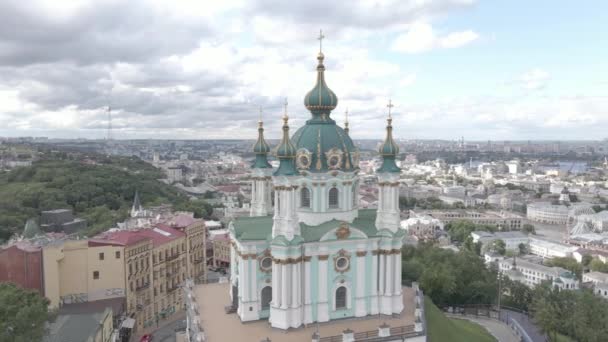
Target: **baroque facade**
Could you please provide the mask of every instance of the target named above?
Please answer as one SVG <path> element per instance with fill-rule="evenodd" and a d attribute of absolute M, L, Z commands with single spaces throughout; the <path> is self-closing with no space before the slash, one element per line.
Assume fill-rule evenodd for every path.
<path fill-rule="evenodd" d="M 401 229 L 398 204 L 400 169 L 394 162 L 399 150 L 392 136 L 391 103 L 389 109 L 385 140 L 379 151 L 383 161 L 382 166 L 377 170 L 379 197 L 377 210 L 360 209 L 358 197 L 359 179 L 359 151 L 349 136 L 348 121 L 342 129 L 329 115 L 336 108 L 338 99 L 325 82 L 324 54 L 319 51 L 316 84 L 304 99 L 305 107 L 313 114 L 307 122 L 290 137 L 286 105 L 283 119 L 282 138 L 275 151 L 280 164 L 274 171 L 267 158 L 271 150 L 264 138 L 261 118 L 258 129 L 258 139 L 253 148 L 256 157 L 252 167 L 252 196 L 251 217 L 239 217 L 230 223 L 231 262 L 230 293 L 233 308 L 243 322 L 267 319 L 272 327 L 286 330 L 315 322 L 323 322 L 350 317 L 362 317 L 379 313 L 389 315 L 401 313 L 403 306 L 401 279 L 401 249 L 405 232 Z"/>

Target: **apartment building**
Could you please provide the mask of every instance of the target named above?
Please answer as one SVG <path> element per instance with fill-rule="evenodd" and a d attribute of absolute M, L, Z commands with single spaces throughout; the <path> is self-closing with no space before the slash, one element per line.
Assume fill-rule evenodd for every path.
<path fill-rule="evenodd" d="M 185 233 L 186 243 L 186 277 L 196 280 L 204 280 L 206 269 L 206 263 L 204 262 L 207 258 L 205 244 L 206 246 L 206 228 L 205 221 L 201 219 L 195 219 L 192 213 L 179 212 L 170 220 L 165 223 L 157 225 L 160 228 L 171 228 L 176 229 Z"/>
<path fill-rule="evenodd" d="M 56 308 L 64 304 L 80 303 L 113 298 L 125 297 L 125 275 L 122 271 L 124 262 L 124 247 L 119 245 L 97 245 L 87 240 L 60 240 L 43 247 L 42 252 L 43 266 L 44 294 L 50 301 L 50 308 Z"/>
<path fill-rule="evenodd" d="M 522 226 L 522 217 L 516 214 L 504 211 L 499 212 L 495 211 L 456 210 L 428 210 L 418 211 L 410 210 L 410 217 L 417 217 L 426 216 L 437 219 L 446 224 L 453 222 L 453 221 L 464 220 L 470 221 L 476 224 L 494 226 L 502 230 L 519 230 Z"/>
<path fill-rule="evenodd" d="M 124 246 L 125 259 L 123 267 L 125 278 L 127 313 L 136 320 L 136 331 L 147 327 L 183 308 L 182 299 L 177 290 L 182 282 L 186 280 L 186 236 L 184 232 L 165 226 L 147 229 L 115 231 L 102 234 L 92 241 L 95 245 L 120 245 Z"/>

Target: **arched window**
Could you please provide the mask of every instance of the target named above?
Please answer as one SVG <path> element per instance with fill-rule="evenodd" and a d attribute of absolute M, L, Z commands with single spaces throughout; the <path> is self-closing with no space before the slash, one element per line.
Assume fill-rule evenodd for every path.
<path fill-rule="evenodd" d="M 358 197 L 357 186 L 358 185 L 354 184 L 352 190 L 352 207 L 356 209 Z"/>
<path fill-rule="evenodd" d="M 329 207 L 332 208 L 338 208 L 339 203 L 338 202 L 338 189 L 334 187 L 332 187 L 329 191 Z"/>
<path fill-rule="evenodd" d="M 346 287 L 342 286 L 337 288 L 335 296 L 336 311 L 337 310 L 346 308 L 346 299 L 347 291 Z"/>
<path fill-rule="evenodd" d="M 303 187 L 300 192 L 301 207 L 310 208 L 310 191 L 307 187 Z"/>
<path fill-rule="evenodd" d="M 261 294 L 261 300 L 262 310 L 266 310 L 269 309 L 271 300 L 272 300 L 272 288 L 269 286 L 267 286 L 262 289 Z"/>

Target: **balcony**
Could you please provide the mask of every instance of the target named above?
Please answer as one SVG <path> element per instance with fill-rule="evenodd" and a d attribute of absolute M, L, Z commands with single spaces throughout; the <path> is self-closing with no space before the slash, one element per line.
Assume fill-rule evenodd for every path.
<path fill-rule="evenodd" d="M 135 291 L 139 292 L 140 291 L 141 291 L 150 287 L 150 283 L 146 283 L 144 284 L 143 284 L 135 288 Z"/>
<path fill-rule="evenodd" d="M 169 262 L 178 258 L 181 254 L 182 253 L 175 253 L 177 254 L 170 255 L 165 258 L 165 262 Z"/>

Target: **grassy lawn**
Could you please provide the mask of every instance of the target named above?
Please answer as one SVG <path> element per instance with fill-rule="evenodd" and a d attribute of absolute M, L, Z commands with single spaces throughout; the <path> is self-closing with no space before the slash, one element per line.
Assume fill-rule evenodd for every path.
<path fill-rule="evenodd" d="M 472 341 L 479 342 L 494 342 L 497 340 L 492 336 L 482 327 L 474 323 L 468 321 L 456 319 L 448 319 L 433 303 L 428 297 L 425 300 L 425 311 L 428 329 L 428 338 L 430 342 L 468 342 Z"/>
<path fill-rule="evenodd" d="M 557 340 L 556 338 L 555 342 L 574 342 L 574 340 L 569 337 L 559 334 L 557 334 Z"/>

